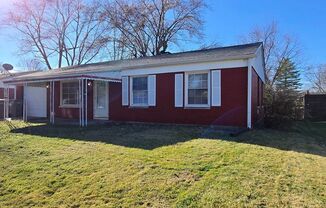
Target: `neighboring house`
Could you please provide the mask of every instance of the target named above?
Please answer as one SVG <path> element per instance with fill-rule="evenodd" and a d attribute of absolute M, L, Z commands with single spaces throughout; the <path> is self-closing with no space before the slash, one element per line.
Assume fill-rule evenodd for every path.
<path fill-rule="evenodd" d="M 2 79 L 7 77 L 8 76 L 0 75 L 0 101 L 1 100 L 8 96 L 10 100 L 11 99 L 15 99 L 16 93 L 16 87 L 14 86 L 9 86 L 7 87 L 1 80 Z M 6 87 L 9 90 L 7 91 L 6 92 Z"/>
<path fill-rule="evenodd" d="M 15 117 L 20 116 L 18 111 L 22 112 L 22 109 L 18 109 L 22 107 L 23 95 L 23 87 L 19 85 L 18 86 L 14 85 L 6 84 L 4 83 L 5 79 L 7 81 L 13 80 L 16 76 L 20 76 L 29 74 L 34 73 L 33 71 L 30 71 L 26 72 L 18 72 L 7 74 L 1 74 L 0 77 L 0 119 L 3 119 L 6 114 L 6 117 Z M 9 107 L 5 110 L 5 102 L 8 102 L 8 106 L 11 106 L 11 110 Z"/>
<path fill-rule="evenodd" d="M 265 78 L 263 50 L 262 43 L 241 45 L 162 55 L 126 60 L 114 61 L 70 67 L 60 69 L 17 76 L 13 79 L 3 81 L 8 84 L 24 87 L 24 103 L 25 120 L 29 117 L 40 117 L 49 118 L 52 124 L 57 118 L 66 119 L 79 119 L 80 125 L 85 126 L 88 120 L 99 119 L 115 121 L 151 122 L 160 123 L 193 124 L 235 126 L 252 128 L 254 124 L 260 120 L 263 114 L 262 107 L 263 88 Z"/>
<path fill-rule="evenodd" d="M 0 119 L 2 119 L 5 117 L 3 116 L 10 113 L 5 113 L 9 110 L 5 109 L 5 101 L 9 102 L 16 99 L 16 86 L 8 86 L 4 84 L 1 80 L 2 79 L 6 77 L 8 77 L 4 75 L 0 75 Z"/>

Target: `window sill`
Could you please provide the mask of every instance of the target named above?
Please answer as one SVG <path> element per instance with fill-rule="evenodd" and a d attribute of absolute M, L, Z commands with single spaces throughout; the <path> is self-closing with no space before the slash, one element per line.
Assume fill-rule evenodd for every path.
<path fill-rule="evenodd" d="M 130 105 L 129 108 L 142 108 L 145 109 L 150 107 L 147 105 Z"/>
<path fill-rule="evenodd" d="M 185 105 L 184 109 L 209 109 L 207 110 L 211 109 L 211 106 L 188 106 L 190 105 L 186 106 Z"/>
<path fill-rule="evenodd" d="M 59 108 L 79 108 L 79 105 L 60 105 Z"/>

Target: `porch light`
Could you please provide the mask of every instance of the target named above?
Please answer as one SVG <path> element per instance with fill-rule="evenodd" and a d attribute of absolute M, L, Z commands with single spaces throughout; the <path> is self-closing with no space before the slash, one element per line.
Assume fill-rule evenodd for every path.
<path fill-rule="evenodd" d="M 90 86 L 93 84 L 90 82 L 89 81 L 87 85 Z"/>
<path fill-rule="evenodd" d="M 47 83 L 46 88 L 49 88 L 49 85 Z"/>

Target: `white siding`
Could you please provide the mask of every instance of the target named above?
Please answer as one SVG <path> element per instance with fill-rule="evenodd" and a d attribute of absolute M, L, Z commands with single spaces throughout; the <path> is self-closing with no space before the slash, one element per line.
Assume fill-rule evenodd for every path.
<path fill-rule="evenodd" d="M 124 106 L 128 106 L 129 104 L 129 86 L 128 79 L 130 78 L 126 77 L 122 77 L 122 105 Z"/>
<path fill-rule="evenodd" d="M 212 73 L 212 106 L 221 106 L 221 71 L 219 70 L 214 70 L 210 73 Z"/>
<path fill-rule="evenodd" d="M 263 50 L 262 46 L 257 50 L 256 55 L 256 57 L 252 59 L 252 65 L 257 73 L 261 80 L 265 83 L 265 68 L 264 61 Z"/>
<path fill-rule="evenodd" d="M 149 75 L 148 78 L 148 105 L 151 106 L 156 106 L 156 75 Z"/>
<path fill-rule="evenodd" d="M 122 70 L 121 73 L 122 76 L 132 76 L 145 75 L 152 74 L 173 73 L 178 73 L 196 71 L 205 71 L 218 68 L 219 69 L 228 69 L 242 67 L 247 67 L 248 63 L 246 59 L 242 59 L 240 60 L 219 61 L 213 62 L 207 62 L 203 63 L 199 61 L 198 63 L 181 64 L 167 65 L 160 66 L 154 67 L 137 68 Z"/>
<path fill-rule="evenodd" d="M 175 107 L 183 107 L 183 96 L 184 98 L 183 93 L 183 74 L 175 74 Z"/>

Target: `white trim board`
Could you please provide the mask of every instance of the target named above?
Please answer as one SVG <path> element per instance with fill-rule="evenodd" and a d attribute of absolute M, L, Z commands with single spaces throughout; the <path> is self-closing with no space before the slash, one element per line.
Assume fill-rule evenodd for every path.
<path fill-rule="evenodd" d="M 257 51 L 256 53 L 256 57 L 248 60 L 252 60 L 252 65 L 254 68 L 256 72 L 262 81 L 265 83 L 265 66 L 264 61 L 263 48 L 264 47 L 260 46 Z"/>
<path fill-rule="evenodd" d="M 204 70 L 219 69 L 236 68 L 243 67 L 247 67 L 248 65 L 248 60 L 246 59 L 241 59 L 243 60 L 222 61 L 213 62 L 197 63 L 177 65 L 170 65 L 157 67 L 149 68 L 138 69 L 124 70 L 121 71 L 121 76 L 131 76 L 144 75 L 152 74 L 173 73 L 184 72 L 199 71 Z"/>

